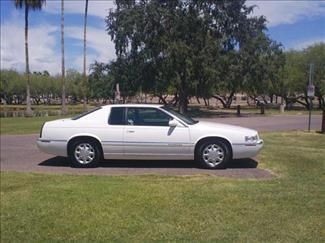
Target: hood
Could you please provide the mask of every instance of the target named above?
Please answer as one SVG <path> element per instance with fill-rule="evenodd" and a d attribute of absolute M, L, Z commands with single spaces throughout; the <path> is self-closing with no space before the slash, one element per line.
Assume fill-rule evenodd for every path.
<path fill-rule="evenodd" d="M 255 134 L 258 132 L 255 130 L 238 126 L 225 124 L 221 123 L 212 122 L 204 121 L 199 121 L 197 124 L 193 125 L 193 128 L 202 130 L 209 129 L 224 130 L 231 131 L 237 133 L 243 133 L 248 135 L 251 134 Z"/>

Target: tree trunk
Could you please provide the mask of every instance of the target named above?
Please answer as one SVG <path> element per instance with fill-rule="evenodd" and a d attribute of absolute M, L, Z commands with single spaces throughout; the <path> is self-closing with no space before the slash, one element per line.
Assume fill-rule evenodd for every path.
<path fill-rule="evenodd" d="M 236 92 L 232 91 L 229 96 L 230 97 L 223 96 L 225 97 L 222 97 L 218 95 L 211 96 L 214 98 L 218 100 L 222 103 L 223 108 L 230 108 L 231 105 L 233 100 L 234 94 Z"/>
<path fill-rule="evenodd" d="M 318 97 L 318 109 L 324 109 L 324 101 L 323 103 L 324 98 L 320 95 Z"/>
<path fill-rule="evenodd" d="M 86 45 L 87 27 L 87 23 L 88 5 L 88 0 L 86 0 L 85 7 L 84 25 L 84 52 L 83 69 L 83 81 L 84 79 L 83 86 L 83 91 L 84 95 L 83 100 L 83 106 L 84 110 L 87 110 L 87 91 L 86 93 L 87 87 L 87 82 L 86 65 Z"/>
<path fill-rule="evenodd" d="M 33 114 L 33 112 L 31 108 L 30 88 L 30 76 L 29 63 L 29 59 L 28 40 L 28 18 L 29 8 L 26 4 L 25 7 L 25 49 L 26 67 L 26 73 L 27 77 L 26 90 L 26 110 L 25 115 L 28 116 L 32 116 Z"/>
<path fill-rule="evenodd" d="M 232 103 L 235 92 L 233 90 L 230 94 L 230 95 L 227 100 L 226 104 L 226 108 L 230 108 Z"/>
<path fill-rule="evenodd" d="M 223 98 L 218 95 L 213 95 L 212 97 L 218 100 L 222 103 L 223 108 L 226 108 L 226 104 L 224 100 L 222 99 Z"/>
<path fill-rule="evenodd" d="M 203 98 L 205 105 L 206 106 L 208 106 L 208 103 L 206 98 Z"/>
<path fill-rule="evenodd" d="M 158 95 L 159 101 L 160 104 L 161 102 L 165 105 L 167 105 L 166 97 L 168 96 L 164 97 L 162 96 L 164 95 Z"/>
<path fill-rule="evenodd" d="M 61 69 L 62 73 L 61 79 L 62 85 L 62 113 L 63 115 L 67 114 L 66 97 L 65 77 L 65 67 L 64 48 L 64 0 L 61 0 L 61 54 L 62 60 L 61 58 L 62 70 Z"/>
<path fill-rule="evenodd" d="M 187 96 L 186 91 L 185 93 L 182 89 L 179 93 L 179 111 L 181 114 L 185 114 L 188 110 L 188 103 Z"/>

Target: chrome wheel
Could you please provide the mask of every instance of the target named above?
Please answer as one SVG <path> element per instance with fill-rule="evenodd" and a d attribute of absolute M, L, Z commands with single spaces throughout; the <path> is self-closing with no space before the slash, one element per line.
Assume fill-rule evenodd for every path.
<path fill-rule="evenodd" d="M 91 145 L 88 143 L 81 143 L 75 147 L 74 154 L 74 156 L 77 162 L 84 165 L 91 163 L 95 158 L 95 150 L 92 145 Z"/>
<path fill-rule="evenodd" d="M 202 157 L 205 163 L 210 164 L 213 166 L 215 166 L 223 162 L 225 158 L 225 153 L 224 149 L 220 146 L 216 144 L 209 144 L 204 148 L 202 153 Z"/>

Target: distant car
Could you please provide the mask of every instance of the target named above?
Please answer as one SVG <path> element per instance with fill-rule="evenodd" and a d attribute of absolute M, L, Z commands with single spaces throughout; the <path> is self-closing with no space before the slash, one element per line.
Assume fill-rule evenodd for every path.
<path fill-rule="evenodd" d="M 259 137 L 257 131 L 236 126 L 203 121 L 197 121 L 178 113 L 171 109 L 160 105 L 124 104 L 118 104 L 99 107 L 70 119 L 63 119 L 47 122 L 42 127 L 37 144 L 40 150 L 51 154 L 69 157 L 73 165 L 79 167 L 94 167 L 103 159 L 165 160 L 197 160 L 202 167 L 211 169 L 224 168 L 231 159 L 247 158 L 255 156 L 263 146 L 263 141 Z"/>

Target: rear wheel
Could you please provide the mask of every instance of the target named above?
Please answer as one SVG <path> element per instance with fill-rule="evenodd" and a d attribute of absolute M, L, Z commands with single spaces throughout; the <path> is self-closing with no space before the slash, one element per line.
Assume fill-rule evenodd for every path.
<path fill-rule="evenodd" d="M 80 140 L 73 143 L 70 149 L 69 155 L 73 166 L 76 167 L 84 167 L 82 168 L 96 167 L 98 164 L 100 157 L 100 151 L 99 147 L 96 142 L 84 140 Z"/>
<path fill-rule="evenodd" d="M 197 159 L 200 163 L 203 168 L 212 169 L 220 169 L 225 168 L 231 157 L 230 150 L 227 145 L 223 142 L 219 140 L 211 140 L 202 143 L 197 151 L 196 157 Z"/>

